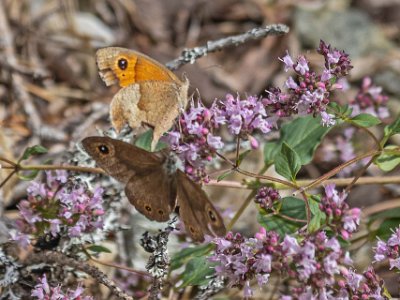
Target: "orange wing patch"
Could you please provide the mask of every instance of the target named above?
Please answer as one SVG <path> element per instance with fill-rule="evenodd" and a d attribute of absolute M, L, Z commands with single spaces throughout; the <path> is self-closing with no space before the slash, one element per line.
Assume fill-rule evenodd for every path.
<path fill-rule="evenodd" d="M 118 83 L 122 88 L 135 83 L 147 81 L 163 81 L 176 82 L 180 83 L 180 80 L 169 70 L 158 62 L 147 56 L 136 51 L 123 48 L 113 47 L 109 47 L 98 50 L 96 54 L 96 59 L 100 75 L 107 86 Z"/>

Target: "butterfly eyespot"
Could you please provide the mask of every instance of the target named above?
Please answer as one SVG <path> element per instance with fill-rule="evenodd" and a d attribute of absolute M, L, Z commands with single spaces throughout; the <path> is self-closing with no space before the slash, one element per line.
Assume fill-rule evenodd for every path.
<path fill-rule="evenodd" d="M 158 209 L 158 213 L 161 215 L 164 215 L 164 211 L 160 209 L 159 211 Z"/>
<path fill-rule="evenodd" d="M 195 229 L 191 226 L 190 225 L 189 229 L 191 233 L 195 233 Z"/>
<path fill-rule="evenodd" d="M 209 216 L 212 221 L 216 221 L 217 220 L 214 214 L 210 209 L 208 212 L 208 214 Z"/>
<path fill-rule="evenodd" d="M 98 145 L 98 150 L 103 154 L 109 154 L 109 149 L 108 147 L 104 145 L 100 145 L 99 147 Z"/>
<path fill-rule="evenodd" d="M 122 70 L 123 70 L 127 69 L 128 65 L 128 61 L 124 58 L 122 58 L 118 60 L 118 67 Z"/>
<path fill-rule="evenodd" d="M 145 208 L 148 212 L 151 212 L 152 210 L 151 206 L 146 205 Z"/>

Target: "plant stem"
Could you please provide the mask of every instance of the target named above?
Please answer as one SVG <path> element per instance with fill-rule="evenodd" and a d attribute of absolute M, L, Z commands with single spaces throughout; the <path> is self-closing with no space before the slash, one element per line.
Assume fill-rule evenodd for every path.
<path fill-rule="evenodd" d="M 0 189 L 4 186 L 7 181 L 18 171 L 14 170 L 13 170 L 0 184 Z"/>
<path fill-rule="evenodd" d="M 239 158 L 240 152 L 239 154 L 240 150 L 240 137 L 238 134 L 236 144 L 236 156 L 235 163 L 234 167 L 237 168 L 239 167 Z"/>
<path fill-rule="evenodd" d="M 15 167 L 17 164 L 5 158 L 1 157 L 0 156 L 0 161 L 3 161 L 7 163 L 11 166 Z"/>
<path fill-rule="evenodd" d="M 355 185 L 385 184 L 393 184 L 400 183 L 400 176 L 378 176 L 374 177 L 359 177 Z M 216 181 L 218 180 L 212 180 L 206 185 L 221 187 L 233 188 L 242 189 L 253 189 L 245 184 L 236 181 L 224 180 Z M 356 177 L 351 177 L 349 178 L 340 178 L 328 179 L 323 182 L 323 184 L 330 184 L 332 183 L 339 187 L 346 186 L 350 184 Z M 298 180 L 296 182 L 299 187 L 304 187 L 309 185 L 315 181 L 313 180 Z M 286 185 L 276 183 L 274 188 L 280 190 L 292 189 Z"/>
<path fill-rule="evenodd" d="M 62 170 L 80 172 L 94 173 L 101 174 L 105 174 L 104 170 L 100 168 L 84 167 L 81 166 L 63 165 L 21 165 L 19 170 L 25 171 L 23 170 Z"/>
<path fill-rule="evenodd" d="M 348 193 L 349 193 L 351 189 L 357 181 L 361 176 L 361 175 L 365 173 L 365 172 L 372 163 L 375 157 L 374 155 L 369 161 L 357 174 L 353 179 L 351 183 L 345 188 L 345 192 Z"/>
<path fill-rule="evenodd" d="M 295 189 L 297 189 L 300 187 L 296 184 L 292 183 L 288 181 L 283 180 L 273 177 L 265 175 L 257 174 L 249 172 L 239 168 L 236 169 L 237 172 L 247 176 L 252 177 L 259 179 L 262 179 L 274 182 L 279 183 L 283 185 L 288 186 Z"/>
<path fill-rule="evenodd" d="M 107 266 L 122 270 L 128 271 L 128 272 L 137 274 L 144 277 L 152 278 L 153 277 L 149 274 L 145 272 L 137 270 L 127 267 L 120 265 L 109 263 L 103 262 L 94 258 L 91 255 L 88 259 L 98 264 L 105 266 Z"/>
<path fill-rule="evenodd" d="M 286 219 L 290 221 L 301 223 L 307 223 L 307 220 L 304 220 L 295 218 L 282 214 L 281 214 L 278 212 L 272 209 L 275 212 L 271 215 L 276 215 L 284 219 Z"/>
<path fill-rule="evenodd" d="M 348 122 L 352 125 L 366 132 L 374 141 L 379 151 L 383 149 L 383 147 L 380 142 L 375 136 L 368 128 L 360 126 L 352 122 Z"/>
<path fill-rule="evenodd" d="M 311 221 L 311 211 L 309 203 L 308 198 L 305 192 L 304 191 L 300 194 L 302 194 L 306 207 L 307 221 L 307 225 L 309 225 Z"/>
<path fill-rule="evenodd" d="M 293 195 L 296 196 L 296 195 L 305 191 L 311 188 L 320 184 L 329 178 L 335 175 L 348 166 L 367 157 L 374 156 L 380 153 L 382 151 L 373 150 L 366 153 L 356 157 L 340 165 L 332 170 L 321 176 L 310 184 L 297 190 Z"/>
<path fill-rule="evenodd" d="M 230 231 L 236 222 L 239 218 L 250 203 L 256 194 L 256 190 L 252 190 L 249 194 L 246 199 L 243 203 L 230 222 L 227 227 L 227 230 Z"/>

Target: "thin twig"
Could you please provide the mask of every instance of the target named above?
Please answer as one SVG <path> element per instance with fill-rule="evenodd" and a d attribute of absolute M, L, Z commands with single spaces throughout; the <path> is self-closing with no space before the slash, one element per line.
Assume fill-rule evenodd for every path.
<path fill-rule="evenodd" d="M 349 193 L 351 189 L 361 176 L 365 173 L 368 168 L 373 162 L 376 156 L 373 156 L 368 162 L 356 175 L 353 179 L 351 183 L 345 188 L 345 192 L 348 193 Z"/>
<path fill-rule="evenodd" d="M 266 175 L 257 174 L 243 170 L 243 169 L 238 168 L 234 171 L 238 171 L 237 172 L 247 176 L 259 179 L 267 180 L 273 182 L 279 183 L 283 185 L 285 185 L 292 188 L 297 189 L 299 188 L 298 185 L 290 182 Z"/>
<path fill-rule="evenodd" d="M 289 27 L 283 24 L 271 24 L 273 25 L 268 25 L 262 28 L 255 28 L 243 34 L 231 36 L 213 41 L 208 41 L 207 45 L 183 50 L 181 56 L 174 60 L 166 64 L 168 69 L 175 70 L 184 65 L 190 63 L 194 63 L 195 60 L 204 56 L 210 53 L 218 51 L 223 49 L 227 47 L 234 46 L 248 42 L 250 40 L 255 40 L 260 39 L 266 37 L 270 35 L 281 35 L 285 34 L 289 32 Z"/>
<path fill-rule="evenodd" d="M 301 193 L 305 203 L 306 208 L 307 224 L 308 225 L 310 224 L 311 220 L 311 210 L 307 195 L 306 195 L 304 191 Z"/>
<path fill-rule="evenodd" d="M 0 157 L 0 161 L 3 161 L 7 163 L 14 168 L 18 165 L 17 164 L 13 162 L 12 161 L 2 157 Z M 6 166 L 1 166 L 4 167 Z"/>
<path fill-rule="evenodd" d="M 280 184 L 289 186 L 295 189 L 296 189 L 300 188 L 298 186 L 288 181 L 283 180 L 273 177 L 265 175 L 258 174 L 246 171 L 236 166 L 236 163 L 233 162 L 221 154 L 217 152 L 216 151 L 216 155 L 232 166 L 232 170 L 244 175 L 255 178 L 260 179 L 267 180 L 273 182 L 280 183 Z"/>
<path fill-rule="evenodd" d="M 375 136 L 368 128 L 360 126 L 358 124 L 351 122 L 352 125 L 362 130 L 368 134 L 373 140 L 376 145 L 378 150 L 382 150 L 383 148 L 380 142 Z"/>
<path fill-rule="evenodd" d="M 81 166 L 63 165 L 20 165 L 19 168 L 20 171 L 33 170 L 62 170 L 78 172 L 83 172 L 101 174 L 105 174 L 104 170 L 100 168 L 84 167 Z"/>
<path fill-rule="evenodd" d="M 353 185 L 362 185 L 385 184 L 400 184 L 400 176 L 380 176 L 374 177 L 359 177 L 358 180 Z M 218 181 L 212 178 L 207 185 L 221 187 L 233 188 L 242 189 L 254 189 L 246 183 L 241 183 L 236 181 L 222 180 Z M 339 187 L 348 186 L 356 177 L 351 177 L 349 178 L 341 178 L 327 179 L 319 184 L 334 184 Z M 299 180 L 295 183 L 300 187 L 305 187 L 315 182 L 315 180 Z M 275 189 L 282 190 L 293 189 L 285 184 L 286 185 L 276 183 L 274 186 Z M 316 187 L 319 185 L 315 185 L 312 187 Z"/>
<path fill-rule="evenodd" d="M 237 135 L 236 148 L 236 153 L 235 164 L 235 168 L 238 168 L 239 167 L 239 163 L 240 149 L 240 140 L 241 140 L 239 135 Z"/>
<path fill-rule="evenodd" d="M 64 165 L 18 165 L 10 161 L 7 162 L 14 165 L 10 167 L 7 166 L 3 168 L 6 169 L 13 169 L 13 170 L 7 177 L 4 181 L 0 183 L 0 188 L 15 174 L 18 172 L 23 171 L 46 170 L 44 171 L 53 170 L 63 170 L 77 172 L 93 173 L 100 174 L 105 174 L 104 170 L 100 168 L 84 167 L 80 166 Z M 1 157 L 0 156 L 0 161 L 7 161 L 7 160 Z"/>
<path fill-rule="evenodd" d="M 360 177 L 355 184 L 356 185 L 361 185 L 382 184 L 387 184 L 400 183 L 400 176 L 385 176 L 383 177 Z M 340 178 L 328 179 L 323 182 L 319 183 L 322 184 L 329 184 L 333 183 L 337 186 L 346 186 L 350 183 L 356 178 L 354 177 L 350 177 L 352 178 Z M 298 180 L 297 183 L 299 186 L 303 186 L 303 187 L 311 185 L 316 180 Z M 277 189 L 283 189 L 286 187 L 278 186 Z M 314 188 L 318 185 L 313 185 Z"/>
<path fill-rule="evenodd" d="M 323 175 L 321 176 L 310 184 L 304 187 L 302 187 L 294 193 L 292 194 L 295 196 L 298 194 L 310 189 L 311 188 L 320 184 L 329 178 L 335 175 L 348 166 L 367 157 L 374 156 L 380 153 L 380 151 L 374 150 L 373 150 L 361 155 L 356 157 L 344 163 Z"/>
<path fill-rule="evenodd" d="M 14 170 L 13 170 L 0 184 L 0 189 L 4 186 L 9 179 L 18 171 Z"/>
<path fill-rule="evenodd" d="M 148 277 L 151 278 L 151 275 L 145 272 L 137 270 L 127 267 L 120 265 L 109 263 L 103 262 L 92 257 L 93 256 L 88 256 L 89 259 L 94 262 L 101 265 L 115 268 L 121 270 L 127 271 L 128 272 L 137 274 L 144 277 Z"/>
<path fill-rule="evenodd" d="M 287 220 L 300 223 L 308 223 L 307 220 L 300 219 L 291 217 L 280 213 L 280 212 L 277 211 L 272 208 L 273 214 L 271 215 L 275 215 Z M 268 216 L 267 214 L 266 216 Z"/>
<path fill-rule="evenodd" d="M 218 157 L 219 157 L 229 164 L 234 168 L 235 168 L 235 163 L 233 162 L 228 158 L 218 152 L 215 152 Z"/>
<path fill-rule="evenodd" d="M 205 185 L 209 186 L 213 186 L 224 187 L 242 189 L 253 189 L 248 186 L 248 185 L 235 181 L 223 180 L 218 180 L 212 179 Z"/>

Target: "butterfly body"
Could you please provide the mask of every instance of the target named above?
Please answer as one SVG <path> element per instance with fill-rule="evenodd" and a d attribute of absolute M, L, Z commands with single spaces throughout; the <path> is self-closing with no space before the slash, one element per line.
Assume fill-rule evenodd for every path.
<path fill-rule="evenodd" d="M 96 60 L 99 70 L 100 76 L 107 86 L 115 84 L 119 84 L 122 88 L 114 97 L 111 103 L 110 117 L 114 128 L 119 132 L 126 123 L 134 129 L 138 128 L 145 124 L 154 127 L 152 149 L 154 149 L 158 140 L 167 130 L 171 128 L 175 119 L 178 115 L 181 109 L 185 108 L 187 104 L 189 83 L 187 79 L 183 82 L 173 73 L 164 66 L 153 59 L 143 54 L 136 51 L 117 47 L 109 47 L 98 50 L 96 54 Z"/>
<path fill-rule="evenodd" d="M 110 175 L 125 184 L 125 193 L 129 201 L 141 213 L 151 220 L 162 222 L 169 220 L 169 215 L 179 206 L 180 216 L 190 236 L 196 241 L 204 241 L 204 235 L 224 235 L 226 231 L 222 218 L 212 204 L 205 193 L 198 184 L 192 181 L 180 170 L 172 170 L 169 166 L 168 154 L 164 151 L 154 152 L 149 152 L 127 143 L 107 137 L 87 137 L 82 142 L 83 146 L 86 151 L 96 162 L 102 168 Z"/>

